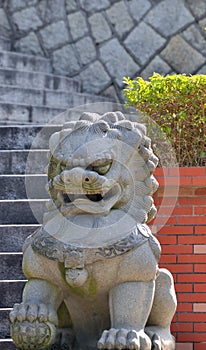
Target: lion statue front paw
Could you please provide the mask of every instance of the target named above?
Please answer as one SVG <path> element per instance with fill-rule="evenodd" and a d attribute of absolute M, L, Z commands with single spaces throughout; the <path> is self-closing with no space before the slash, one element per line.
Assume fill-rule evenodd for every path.
<path fill-rule="evenodd" d="M 150 350 L 151 348 L 151 341 L 149 337 L 147 336 L 143 330 L 138 331 L 134 330 L 126 329 L 118 329 L 112 328 L 109 330 L 107 330 L 103 332 L 102 336 L 98 342 L 98 348 L 101 349 L 125 349 L 140 350 L 138 349 L 146 350 Z"/>
<path fill-rule="evenodd" d="M 44 304 L 38 305 L 35 304 L 29 305 L 23 303 L 19 304 L 16 304 L 10 314 L 10 319 L 12 323 L 10 329 L 11 336 L 17 348 L 24 350 L 41 349 L 45 349 L 49 347 L 53 342 L 55 337 L 56 331 L 56 327 L 54 323 L 56 323 L 55 316 L 51 310 Z"/>

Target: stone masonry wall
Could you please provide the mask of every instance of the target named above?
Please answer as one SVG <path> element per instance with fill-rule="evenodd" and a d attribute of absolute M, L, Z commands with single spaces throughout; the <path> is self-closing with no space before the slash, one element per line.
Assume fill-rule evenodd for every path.
<path fill-rule="evenodd" d="M 11 50 L 30 54 L 39 55 L 51 58 L 54 72 L 71 77 L 77 77 L 81 79 L 83 84 L 83 91 L 97 94 L 114 95 L 115 90 L 119 93 L 123 85 L 122 80 L 123 76 L 135 77 L 140 76 L 147 78 L 155 71 L 164 74 L 175 72 L 184 73 L 206 73 L 206 47 L 205 43 L 206 33 L 204 29 L 206 25 L 206 0 L 200 0 L 89 0 L 0 0 L 0 37 L 10 38 L 11 44 Z"/>

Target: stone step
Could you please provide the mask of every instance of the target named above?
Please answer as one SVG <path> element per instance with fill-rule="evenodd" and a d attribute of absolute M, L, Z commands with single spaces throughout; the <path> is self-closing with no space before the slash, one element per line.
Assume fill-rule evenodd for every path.
<path fill-rule="evenodd" d="M 53 108 L 55 107 L 50 108 L 45 106 L 38 106 L 26 104 L 17 104 L 0 102 L 0 122 L 3 123 L 9 124 L 10 123 L 22 124 L 22 123 L 26 124 L 31 123 L 37 124 L 35 123 L 45 124 L 61 113 L 65 111 L 65 108 Z"/>
<path fill-rule="evenodd" d="M 109 99 L 104 97 L 94 95 L 79 93 L 71 93 L 59 90 L 60 91 L 55 91 L 47 89 L 42 90 L 29 88 L 22 88 L 14 86 L 0 85 L 0 102 L 8 103 L 20 104 L 25 103 L 33 105 L 45 106 L 57 108 L 65 108 L 65 109 L 89 103 L 100 102 L 105 102 Z"/>
<path fill-rule="evenodd" d="M 39 126 L 33 125 L 19 125 L 17 126 L 0 126 L 0 150 L 14 150 L 29 149 L 33 143 L 33 148 L 38 149 L 48 149 L 48 141 L 51 134 L 61 129 L 61 126 L 57 126 L 53 125 L 44 127 L 40 125 Z"/>
<path fill-rule="evenodd" d="M 0 340 L 0 349 L 3 350 L 17 350 L 16 346 L 14 344 L 11 339 L 4 339 Z"/>
<path fill-rule="evenodd" d="M 36 150 L 32 151 L 22 150 L 9 150 L 7 151 L 0 151 L 0 160 L 1 158 L 0 167 L 0 174 L 5 175 L 10 175 L 14 174 L 18 175 L 26 173 L 29 174 L 45 174 L 45 166 L 48 162 L 47 155 L 48 152 L 45 150 Z M 28 155 L 29 155 L 29 159 L 27 160 Z"/>
<path fill-rule="evenodd" d="M 61 129 L 62 125 L 66 121 L 73 120 L 77 120 L 81 114 L 86 108 L 92 112 L 98 112 L 102 114 L 108 111 L 116 110 L 115 109 L 116 104 L 109 101 L 102 103 L 97 102 L 89 105 L 89 109 L 85 105 L 79 106 L 75 108 L 66 110 L 66 111 L 52 119 L 51 125 L 37 125 L 32 124 L 26 125 L 0 125 L 0 150 L 12 150 L 29 149 L 34 140 L 33 149 L 48 149 L 48 140 L 52 133 Z"/>
<path fill-rule="evenodd" d="M 0 251 L 1 253 L 20 252 L 22 251 L 22 247 L 24 242 L 26 238 L 27 237 L 35 231 L 39 226 L 40 225 L 0 225 Z"/>
<path fill-rule="evenodd" d="M 11 48 L 11 41 L 9 39 L 2 36 L 0 36 L 0 51 L 9 51 Z"/>
<path fill-rule="evenodd" d="M 0 201 L 0 222 L 2 225 L 7 224 L 5 225 L 18 224 L 42 224 L 43 215 L 46 211 L 46 203 L 49 201 L 41 200 L 18 200 L 12 201 L 6 200 L 4 201 Z M 35 212 L 35 216 L 34 217 L 33 211 Z"/>
<path fill-rule="evenodd" d="M 10 326 L 9 315 L 10 309 L 2 309 L 4 310 L 0 310 L 0 326 L 1 324 L 0 331 L 0 349 L 2 349 L 1 345 L 2 345 L 1 339 L 10 338 Z"/>
<path fill-rule="evenodd" d="M 43 105 L 44 95 L 44 94 L 43 90 L 35 89 L 30 89 L 32 88 L 27 89 L 16 87 L 4 85 L 0 85 L 0 102 L 20 103 L 24 103 L 26 100 L 27 104 L 30 104 Z"/>
<path fill-rule="evenodd" d="M 35 175 L 31 176 L 19 175 L 20 176 L 14 175 L 0 175 L 0 200 L 7 200 L 32 199 L 49 199 L 49 196 L 45 188 L 46 184 L 48 183 L 48 179 L 46 175 Z"/>
<path fill-rule="evenodd" d="M 25 280 L 26 278 L 22 271 L 22 259 L 23 255 L 22 253 L 4 254 L 1 253 L 0 256 L 0 280 Z"/>
<path fill-rule="evenodd" d="M 25 284 L 25 281 L 0 281 L 0 308 L 12 308 L 15 303 L 20 303 L 22 300 L 22 294 L 23 288 Z"/>
<path fill-rule="evenodd" d="M 53 71 L 51 65 L 50 60 L 39 56 L 36 56 L 19 53 L 6 51 L 0 51 L 0 67 L 3 68 L 8 68 L 21 70 L 32 71 L 30 72 L 36 71 L 45 73 L 49 73 Z"/>
<path fill-rule="evenodd" d="M 80 92 L 80 81 L 62 76 L 50 74 L 45 74 L 41 72 L 31 72 L 5 68 L 0 68 L 0 85 L 10 85 L 19 86 L 25 88 L 45 89 L 60 90 L 76 92 Z"/>

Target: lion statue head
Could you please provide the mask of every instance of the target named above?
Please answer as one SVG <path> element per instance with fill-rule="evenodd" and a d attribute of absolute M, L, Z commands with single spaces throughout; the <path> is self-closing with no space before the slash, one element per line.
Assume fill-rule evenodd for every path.
<path fill-rule="evenodd" d="M 48 189 L 50 196 L 61 214 L 65 217 L 84 215 L 91 215 L 106 218 L 117 212 L 128 213 L 137 222 L 143 224 L 152 219 L 156 212 L 151 195 L 156 191 L 158 184 L 153 175 L 158 162 L 157 157 L 152 152 L 150 139 L 146 135 L 146 129 L 144 125 L 126 118 L 120 111 L 111 112 L 101 115 L 94 113 L 83 113 L 78 120 L 66 123 L 61 131 L 55 133 L 51 136 L 49 144 L 50 150 L 49 158 L 48 175 L 49 180 Z"/>

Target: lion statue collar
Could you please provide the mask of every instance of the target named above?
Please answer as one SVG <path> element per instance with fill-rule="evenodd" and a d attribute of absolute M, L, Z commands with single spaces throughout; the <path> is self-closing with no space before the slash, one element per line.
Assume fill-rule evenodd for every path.
<path fill-rule="evenodd" d="M 61 263 L 64 263 L 64 267 L 76 268 L 80 268 L 84 266 L 101 260 L 114 258 L 129 252 L 134 249 L 140 246 L 148 241 L 152 240 L 153 237 L 149 228 L 147 225 L 136 224 L 132 231 L 123 238 L 118 240 L 115 242 L 99 246 L 93 247 L 86 247 L 79 244 L 72 244 L 63 242 L 57 239 L 46 231 L 43 226 L 32 234 L 32 235 L 28 237 L 24 245 L 24 250 L 30 243 L 34 251 L 43 256 L 51 260 L 55 260 Z"/>

